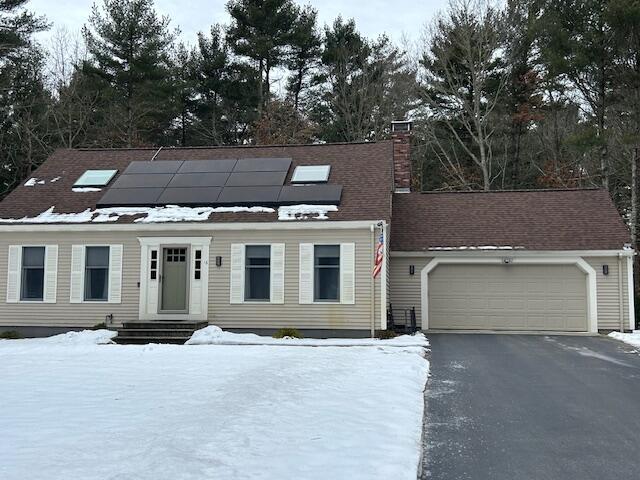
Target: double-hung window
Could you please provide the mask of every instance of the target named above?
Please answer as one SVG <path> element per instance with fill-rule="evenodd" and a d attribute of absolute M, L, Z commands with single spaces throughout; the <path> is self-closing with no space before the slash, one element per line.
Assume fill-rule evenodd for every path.
<path fill-rule="evenodd" d="M 271 245 L 247 245 L 245 249 L 245 286 L 244 290 L 245 296 L 245 301 L 270 301 L 271 255 Z"/>
<path fill-rule="evenodd" d="M 340 301 L 340 245 L 314 245 L 314 301 Z"/>
<path fill-rule="evenodd" d="M 24 301 L 44 301 L 45 264 L 45 246 L 22 247 L 22 264 L 20 298 Z"/>
<path fill-rule="evenodd" d="M 108 301 L 109 268 L 110 246 L 87 246 L 85 250 L 84 301 Z"/>

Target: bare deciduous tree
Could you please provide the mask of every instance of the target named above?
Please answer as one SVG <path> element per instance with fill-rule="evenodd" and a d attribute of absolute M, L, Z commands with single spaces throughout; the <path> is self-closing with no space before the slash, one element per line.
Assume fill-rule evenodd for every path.
<path fill-rule="evenodd" d="M 494 177 L 493 162 L 494 134 L 498 125 L 493 117 L 504 90 L 506 74 L 500 63 L 499 56 L 502 13 L 487 1 L 453 0 L 446 13 L 438 18 L 428 30 L 422 62 L 425 68 L 422 93 L 428 112 L 427 122 L 447 128 L 430 128 L 430 139 L 443 166 L 453 176 L 466 183 L 461 175 L 464 170 L 458 149 L 480 169 L 483 190 L 489 190 Z M 451 148 L 447 142 L 454 142 L 457 148 Z M 446 132 L 446 137 L 440 136 Z"/>

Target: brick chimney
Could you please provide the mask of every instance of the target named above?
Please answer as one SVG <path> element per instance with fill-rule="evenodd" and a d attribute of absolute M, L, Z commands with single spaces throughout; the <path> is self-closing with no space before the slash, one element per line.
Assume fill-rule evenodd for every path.
<path fill-rule="evenodd" d="M 411 188 L 411 172 L 410 143 L 412 122 L 405 120 L 403 121 L 393 121 L 391 128 L 393 144 L 394 183 L 394 191 L 397 193 L 409 193 Z"/>

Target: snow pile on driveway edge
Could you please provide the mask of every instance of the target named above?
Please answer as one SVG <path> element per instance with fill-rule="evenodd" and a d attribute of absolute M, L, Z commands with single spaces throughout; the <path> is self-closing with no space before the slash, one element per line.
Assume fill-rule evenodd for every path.
<path fill-rule="evenodd" d="M 608 336 L 615 339 L 636 347 L 640 348 L 640 332 L 636 331 L 637 332 L 631 333 L 611 332 Z"/>
<path fill-rule="evenodd" d="M 391 339 L 379 340 L 381 339 L 363 338 L 354 339 L 346 338 L 318 339 L 308 338 L 303 339 L 291 338 L 285 338 L 279 339 L 248 333 L 241 334 L 225 331 L 215 325 L 210 325 L 195 332 L 185 344 L 190 345 L 269 345 L 292 346 L 366 346 L 405 347 L 429 347 L 429 342 L 422 332 L 414 335 L 402 335 Z"/>
<path fill-rule="evenodd" d="M 13 340 L 7 340 L 14 345 L 18 344 L 39 345 L 79 346 L 92 345 L 101 345 L 115 343 L 111 340 L 117 336 L 117 332 L 104 329 L 94 330 L 72 331 L 44 338 L 33 338 Z"/>

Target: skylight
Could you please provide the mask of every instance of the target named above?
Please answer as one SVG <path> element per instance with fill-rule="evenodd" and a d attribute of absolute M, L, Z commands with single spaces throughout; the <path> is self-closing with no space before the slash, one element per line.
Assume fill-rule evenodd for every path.
<path fill-rule="evenodd" d="M 315 166 L 297 166 L 294 171 L 292 178 L 292 183 L 307 183 L 326 182 L 328 179 L 330 171 L 330 165 L 319 165 Z"/>
<path fill-rule="evenodd" d="M 98 187 L 107 185 L 115 175 L 118 171 L 114 169 L 112 170 L 88 170 L 83 173 L 74 184 L 74 187 Z"/>

